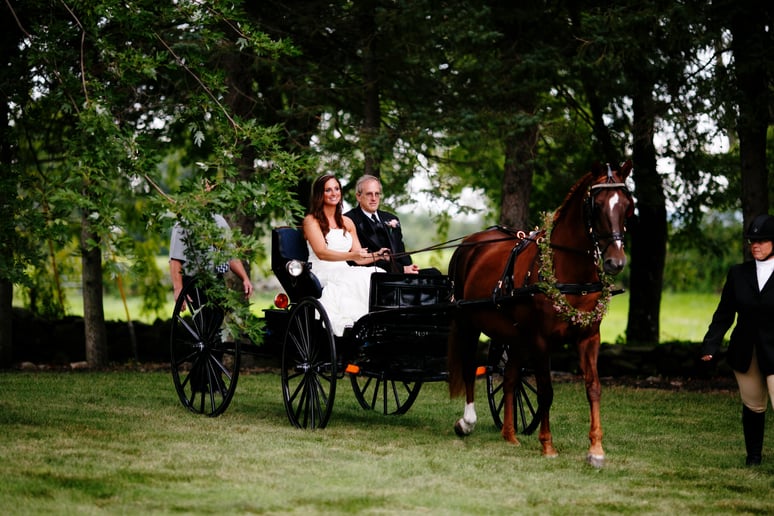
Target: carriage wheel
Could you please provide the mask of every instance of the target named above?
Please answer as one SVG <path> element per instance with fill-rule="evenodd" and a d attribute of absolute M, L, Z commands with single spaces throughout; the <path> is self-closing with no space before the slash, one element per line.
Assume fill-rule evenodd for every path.
<path fill-rule="evenodd" d="M 534 377 L 529 371 L 522 369 L 520 373 L 520 377 L 514 390 L 514 427 L 516 432 L 528 435 L 535 431 L 539 421 L 536 416 L 537 408 L 537 392 Z M 493 344 L 489 354 L 490 366 L 487 372 L 487 392 L 490 409 L 495 425 L 499 428 L 503 427 L 502 415 L 504 407 L 504 393 L 503 386 L 505 365 L 508 358 L 507 351 Z"/>
<path fill-rule="evenodd" d="M 367 410 L 381 410 L 384 415 L 401 415 L 406 413 L 415 401 L 423 382 L 385 379 L 383 373 L 376 374 L 366 372 L 358 374 L 349 374 L 355 396 L 361 407 Z"/>
<path fill-rule="evenodd" d="M 230 404 L 236 388 L 240 364 L 240 342 L 222 342 L 222 325 L 225 314 L 222 308 L 214 303 L 208 303 L 204 290 L 197 287 L 194 280 L 188 282 L 182 290 L 174 308 L 172 320 L 170 357 L 173 381 L 181 403 L 192 412 L 206 415 L 212 417 L 222 414 Z"/>
<path fill-rule="evenodd" d="M 318 300 L 311 298 L 305 298 L 292 309 L 283 345 L 282 356 L 282 377 L 283 399 L 287 415 L 291 423 L 298 428 L 324 428 L 328 423 L 334 402 L 337 374 L 335 340 L 328 316 Z"/>

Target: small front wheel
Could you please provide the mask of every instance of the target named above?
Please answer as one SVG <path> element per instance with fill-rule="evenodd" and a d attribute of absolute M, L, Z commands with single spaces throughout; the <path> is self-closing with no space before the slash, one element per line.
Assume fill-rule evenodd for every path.
<path fill-rule="evenodd" d="M 324 428 L 328 423 L 334 402 L 337 376 L 337 361 L 334 335 L 328 316 L 319 301 L 311 297 L 302 299 L 291 311 L 288 325 L 283 344 L 281 374 L 284 406 L 290 422 L 297 428 Z"/>
<path fill-rule="evenodd" d="M 225 315 L 223 308 L 208 300 L 204 289 L 199 287 L 194 279 L 187 279 L 175 305 L 172 318 L 170 357 L 173 381 L 181 403 L 192 412 L 213 417 L 222 414 L 230 404 L 236 389 L 240 365 L 240 345 L 238 339 L 234 342 L 222 342 L 222 327 Z"/>

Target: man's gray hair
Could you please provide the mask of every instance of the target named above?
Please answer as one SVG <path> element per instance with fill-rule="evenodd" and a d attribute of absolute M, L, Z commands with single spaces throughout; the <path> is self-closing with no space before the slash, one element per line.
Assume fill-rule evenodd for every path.
<path fill-rule="evenodd" d="M 369 181 L 376 181 L 379 185 L 381 191 L 382 185 L 380 179 L 374 175 L 365 174 L 358 179 L 356 183 L 356 193 L 361 195 L 362 191 L 362 185 Z"/>

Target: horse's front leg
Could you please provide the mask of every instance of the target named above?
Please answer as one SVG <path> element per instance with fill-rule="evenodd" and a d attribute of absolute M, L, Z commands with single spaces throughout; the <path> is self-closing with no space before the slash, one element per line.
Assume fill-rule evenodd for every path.
<path fill-rule="evenodd" d="M 603 467 L 605 460 L 605 455 L 602 444 L 603 431 L 602 431 L 600 406 L 601 394 L 601 385 L 599 379 L 597 365 L 600 341 L 600 336 L 598 330 L 592 337 L 582 340 L 579 344 L 580 365 L 584 378 L 587 397 L 590 409 L 590 428 L 589 435 L 590 445 L 587 456 L 587 462 L 595 467 Z"/>

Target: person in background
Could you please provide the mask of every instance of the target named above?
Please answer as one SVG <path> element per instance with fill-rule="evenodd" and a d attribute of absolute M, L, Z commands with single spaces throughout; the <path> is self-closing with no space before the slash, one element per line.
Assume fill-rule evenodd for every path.
<path fill-rule="evenodd" d="M 175 302 L 177 303 L 182 290 L 200 271 L 202 264 L 192 263 L 198 258 L 189 256 L 187 241 L 194 237 L 177 222 L 171 231 L 169 254 L 169 267 Z M 220 310 L 212 310 L 205 305 L 207 297 L 205 291 L 200 291 L 200 295 L 183 300 L 181 312 L 189 308 L 192 314 L 196 313 L 215 328 L 220 328 L 223 321 L 224 313 Z M 249 298 L 253 293 L 253 287 L 248 274 L 241 260 L 234 258 L 225 263 L 217 265 L 205 258 L 205 266 L 211 268 L 218 274 L 224 274 L 230 269 L 240 278 L 245 299 Z M 199 364 L 198 368 L 192 369 L 190 373 L 190 385 L 194 393 L 207 393 L 208 376 L 203 372 L 204 364 Z M 231 229 L 224 217 L 213 213 L 213 218 L 218 228 L 225 233 L 229 233 Z M 223 380 L 213 382 L 211 388 L 225 394 Z M 215 185 L 205 181 L 204 186 L 205 192 L 210 192 Z M 218 361 L 222 360 L 222 352 L 212 352 Z M 215 377 L 222 378 L 222 373 L 216 372 Z"/>
<path fill-rule="evenodd" d="M 188 261 L 186 240 L 190 237 L 178 222 L 173 227 L 170 238 L 169 257 L 169 266 L 174 298 L 176 303 L 185 283 L 198 272 L 190 266 L 185 266 Z M 241 279 L 245 300 L 253 294 L 253 285 L 243 264 L 240 259 L 232 259 L 226 264 L 212 265 L 218 273 L 224 274 L 230 269 Z M 230 232 L 231 229 L 224 217 L 218 214 L 213 214 L 213 218 L 218 228 L 225 232 Z M 204 192 L 210 192 L 215 188 L 215 184 L 205 180 L 204 187 Z"/>
<path fill-rule="evenodd" d="M 736 319 L 736 324 L 731 334 L 726 358 L 736 378 L 742 402 L 742 423 L 746 449 L 746 465 L 755 466 L 761 463 L 765 424 L 765 415 L 769 399 L 774 403 L 774 281 L 771 276 L 774 269 L 774 217 L 767 215 L 759 215 L 751 222 L 745 235 L 754 260 L 735 265 L 729 269 L 717 308 L 704 338 L 701 350 L 701 360 L 709 362 L 715 357 L 726 333 Z"/>
<path fill-rule="evenodd" d="M 351 327 L 355 321 L 368 312 L 371 273 L 384 271 L 373 265 L 390 250 L 386 248 L 378 248 L 374 251 L 361 246 L 353 221 L 342 213 L 342 194 L 340 182 L 334 175 L 322 175 L 312 185 L 309 213 L 304 217 L 303 230 L 309 249 L 309 261 L 312 265 L 312 271 L 320 282 L 323 288 L 320 302 L 324 307 L 331 323 L 335 335 L 342 336 L 346 327 Z M 348 265 L 348 261 L 361 265 L 371 265 L 367 268 Z"/>
<path fill-rule="evenodd" d="M 186 269 L 186 263 L 188 259 L 186 255 L 186 231 L 177 223 L 173 226 L 170 242 L 170 256 L 169 265 L 175 303 L 186 281 L 197 272 Z M 230 269 L 241 279 L 245 298 L 249 298 L 253 292 L 253 286 L 242 262 L 238 259 L 231 259 L 228 263 L 215 267 L 217 272 L 223 274 Z M 230 227 L 227 222 L 221 215 L 215 214 L 213 218 L 217 226 L 224 231 L 230 231 Z"/>
<path fill-rule="evenodd" d="M 376 265 L 389 272 L 409 273 L 413 274 L 419 272 L 418 266 L 412 263 L 411 255 L 406 254 L 400 221 L 396 215 L 379 209 L 382 193 L 382 186 L 380 181 L 377 177 L 370 175 L 364 175 L 356 181 L 356 198 L 359 205 L 345 214 L 354 222 L 361 244 L 370 249 L 387 248 L 391 254 L 377 261 Z"/>

